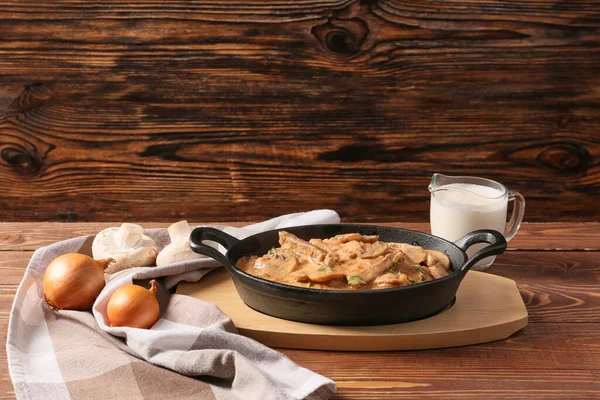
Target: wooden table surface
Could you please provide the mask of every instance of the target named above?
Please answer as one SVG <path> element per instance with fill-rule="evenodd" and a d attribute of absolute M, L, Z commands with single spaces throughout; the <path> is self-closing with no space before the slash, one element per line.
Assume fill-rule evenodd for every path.
<path fill-rule="evenodd" d="M 600 398 L 600 288 L 600 223 L 532 223 L 523 225 L 520 232 L 510 244 L 508 252 L 498 258 L 488 272 L 513 279 L 517 282 L 529 313 L 529 325 L 508 339 L 491 343 L 459 348 L 399 352 L 363 353 L 279 349 L 298 364 L 336 380 L 339 399 L 389 399 L 422 397 L 437 398 L 524 398 L 547 399 Z M 0 223 L 0 340 L 5 343 L 10 309 L 16 289 L 33 251 L 40 246 L 78 235 L 95 233 L 101 228 L 115 225 L 108 223 Z M 15 398 L 7 367 L 5 347 L 0 352 L 0 398 Z M 427 224 L 397 224 L 391 225 L 427 231 Z M 145 228 L 166 225 L 144 223 Z"/>

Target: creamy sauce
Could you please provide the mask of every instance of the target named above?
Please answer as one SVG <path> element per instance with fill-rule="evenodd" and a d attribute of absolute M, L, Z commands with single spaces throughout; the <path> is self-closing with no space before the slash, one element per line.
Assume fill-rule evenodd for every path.
<path fill-rule="evenodd" d="M 237 261 L 236 266 L 254 276 L 289 285 L 319 289 L 348 290 L 375 289 L 409 285 L 442 277 L 450 273 L 450 262 L 446 254 L 403 243 L 381 242 L 377 235 L 361 235 L 357 233 L 344 234 L 326 239 L 313 239 L 306 241 L 281 230 L 278 248 L 274 247 L 266 254 L 260 257 L 255 255 L 242 257 Z"/>

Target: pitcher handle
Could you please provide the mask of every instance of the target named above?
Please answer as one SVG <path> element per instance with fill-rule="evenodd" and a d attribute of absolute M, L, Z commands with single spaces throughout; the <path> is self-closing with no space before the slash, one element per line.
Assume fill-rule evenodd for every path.
<path fill-rule="evenodd" d="M 506 241 L 511 240 L 515 235 L 519 229 L 523 219 L 525 210 L 525 199 L 519 192 L 510 190 L 508 196 L 508 201 L 515 201 L 513 208 L 511 216 L 505 230 L 505 235 Z"/>

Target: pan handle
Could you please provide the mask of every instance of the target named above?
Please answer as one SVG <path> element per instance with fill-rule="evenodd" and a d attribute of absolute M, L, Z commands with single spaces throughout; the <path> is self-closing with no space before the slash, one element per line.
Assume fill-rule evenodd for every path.
<path fill-rule="evenodd" d="M 190 233 L 190 247 L 194 252 L 208 256 L 218 261 L 224 265 L 231 265 L 231 263 L 227 257 L 215 248 L 206 245 L 202 243 L 205 240 L 215 241 L 225 247 L 227 251 L 237 243 L 240 241 L 238 239 L 220 230 L 209 227 L 197 227 Z"/>
<path fill-rule="evenodd" d="M 503 253 L 507 247 L 507 243 L 504 237 L 500 232 L 493 230 L 479 230 L 468 233 L 453 243 L 465 252 L 471 245 L 483 242 L 491 244 L 483 248 L 470 257 L 461 268 L 462 271 L 466 272 L 476 263 L 482 259 L 491 256 Z"/>

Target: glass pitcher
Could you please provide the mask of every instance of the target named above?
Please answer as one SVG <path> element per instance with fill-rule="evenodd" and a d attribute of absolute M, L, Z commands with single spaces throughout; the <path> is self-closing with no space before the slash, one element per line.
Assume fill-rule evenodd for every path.
<path fill-rule="evenodd" d="M 525 205 L 525 199 L 519 192 L 509 190 L 503 185 L 495 181 L 484 178 L 467 176 L 451 176 L 435 173 L 428 188 L 431 194 L 430 215 L 431 230 L 432 234 L 453 242 L 469 232 L 480 229 L 492 229 L 504 233 L 507 241 L 513 238 L 520 226 L 524 215 Z M 493 262 L 496 257 L 488 257 L 478 262 L 472 269 L 479 270 L 486 270 Z M 508 201 L 515 201 L 510 220 L 506 224 Z M 470 256 L 479 250 L 484 245 L 480 244 L 469 248 L 466 254 Z"/>

